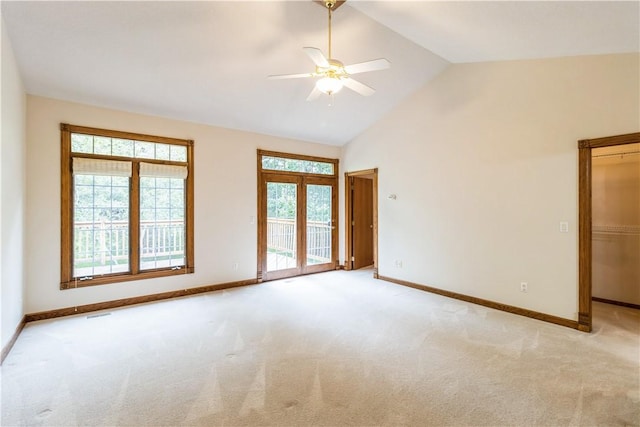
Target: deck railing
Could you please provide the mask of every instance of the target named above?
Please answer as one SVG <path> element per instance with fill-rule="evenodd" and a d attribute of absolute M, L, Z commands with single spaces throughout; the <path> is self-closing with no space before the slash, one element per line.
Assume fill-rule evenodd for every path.
<path fill-rule="evenodd" d="M 74 222 L 74 263 L 91 263 L 105 265 L 128 259 L 129 255 L 129 223 L 126 221 L 98 222 Z M 140 240 L 140 250 L 141 258 L 150 257 L 158 258 L 184 253 L 185 246 L 184 221 L 141 221 Z"/>
<path fill-rule="evenodd" d="M 129 223 L 125 221 L 115 221 L 98 223 L 88 222 L 74 222 L 74 263 L 89 263 L 103 265 L 113 264 L 121 260 L 127 260 L 129 256 Z M 159 258 L 184 253 L 185 247 L 184 221 L 141 221 L 140 240 L 140 248 L 141 258 L 150 257 Z M 267 218 L 267 234 L 268 250 L 274 252 L 293 257 L 296 252 L 296 221 L 292 219 Z M 321 221 L 307 221 L 307 262 L 318 263 L 331 262 L 331 225 Z"/>
<path fill-rule="evenodd" d="M 296 252 L 296 219 L 267 218 L 267 246 L 269 251 L 281 253 L 293 257 Z M 307 221 L 307 262 L 314 263 L 323 263 L 331 261 L 331 246 L 332 240 L 331 232 L 332 228 L 331 225 L 323 221 Z"/>

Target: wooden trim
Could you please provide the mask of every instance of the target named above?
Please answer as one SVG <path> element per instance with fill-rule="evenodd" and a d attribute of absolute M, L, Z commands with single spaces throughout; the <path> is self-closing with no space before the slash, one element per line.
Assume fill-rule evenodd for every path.
<path fill-rule="evenodd" d="M 181 275 L 193 273 L 194 269 L 188 267 L 184 267 L 176 270 L 163 268 L 163 269 L 150 270 L 140 271 L 136 274 L 130 273 L 125 273 L 113 274 L 101 276 L 97 276 L 92 279 L 88 280 L 71 279 L 68 281 L 60 283 L 60 289 L 64 290 L 87 287 L 106 284 L 149 279 L 163 277 Z"/>
<path fill-rule="evenodd" d="M 378 224 L 379 226 L 378 219 L 378 169 L 374 169 L 373 184 L 373 257 L 374 261 L 373 272 L 373 277 L 377 279 L 379 278 L 378 271 Z"/>
<path fill-rule="evenodd" d="M 185 264 L 186 269 L 185 273 L 195 273 L 195 172 L 194 141 L 189 139 L 187 149 L 188 175 L 185 182 L 186 188 L 185 220 L 186 220 L 185 229 L 186 234 L 185 249 Z"/>
<path fill-rule="evenodd" d="M 263 255 L 263 246 L 266 246 L 266 224 L 263 225 L 262 212 L 266 212 L 266 198 L 263 194 L 264 185 L 263 184 L 264 178 L 262 175 L 262 161 L 261 150 L 257 150 L 257 200 L 257 211 L 255 216 L 257 225 L 257 272 L 256 276 L 259 284 L 263 282 L 263 276 L 266 271 L 265 261 Z"/>
<path fill-rule="evenodd" d="M 184 166 L 188 166 L 188 162 L 166 160 L 162 160 L 142 158 L 136 157 L 138 158 L 123 156 L 117 156 L 87 153 L 74 153 L 72 157 L 75 158 L 98 159 L 121 161 L 126 161 L 134 163 L 148 163 L 165 165 Z"/>
<path fill-rule="evenodd" d="M 72 167 L 70 154 L 71 138 L 68 128 L 70 126 L 62 123 L 61 128 L 61 210 L 61 256 L 60 260 L 61 264 L 61 283 L 69 282 L 73 276 L 72 258 L 73 244 L 73 198 Z"/>
<path fill-rule="evenodd" d="M 7 356 L 10 352 L 27 322 L 26 316 L 23 316 L 20 322 L 17 326 L 11 338 L 8 342 L 2 349 L 0 356 L 0 365 L 2 364 Z"/>
<path fill-rule="evenodd" d="M 640 139 L 640 132 L 635 132 L 637 133 L 632 133 L 613 136 L 590 139 L 584 139 L 579 141 L 579 148 L 581 148 L 580 145 L 586 146 L 590 148 L 598 148 L 605 147 L 638 143 Z"/>
<path fill-rule="evenodd" d="M 140 164 L 136 162 L 132 164 L 133 172 L 130 179 L 130 185 L 129 194 L 130 198 L 129 203 L 130 210 L 129 223 L 129 264 L 130 274 L 133 276 L 137 276 L 140 272 L 140 252 L 139 248 L 140 236 L 140 188 L 140 178 L 139 176 Z M 90 286 L 92 283 L 88 283 Z"/>
<path fill-rule="evenodd" d="M 345 252 L 344 269 L 348 271 L 352 270 L 353 264 L 352 258 L 353 254 L 352 243 L 352 225 L 353 219 L 351 189 L 353 185 L 353 179 L 345 172 L 344 184 L 345 182 L 345 234 Z"/>
<path fill-rule="evenodd" d="M 453 292 L 428 286 L 406 281 L 383 276 L 380 276 L 379 279 L 393 283 L 436 294 L 455 299 L 515 314 L 567 327 L 574 329 L 579 329 L 579 324 L 575 321 L 558 317 L 551 315 L 496 302 Z"/>
<path fill-rule="evenodd" d="M 113 130 L 73 125 L 62 123 L 61 122 L 60 129 L 71 133 L 77 133 L 91 135 L 99 135 L 113 138 L 126 139 L 141 141 L 179 145 L 184 145 L 186 146 L 193 145 L 193 140 L 143 134 Z"/>
<path fill-rule="evenodd" d="M 592 208 L 592 149 L 613 146 L 640 143 L 640 132 L 592 139 L 585 139 L 578 141 L 578 237 L 579 241 L 578 254 L 578 322 L 580 331 L 590 332 L 592 328 Z"/>
<path fill-rule="evenodd" d="M 353 201 L 351 195 L 351 187 L 353 183 L 352 177 L 358 177 L 371 176 L 373 183 L 373 238 L 373 258 L 374 262 L 373 277 L 378 279 L 378 168 L 369 169 L 351 172 L 345 172 L 344 176 L 345 184 L 345 251 L 344 270 L 352 270 L 353 266 L 352 260 L 353 252 L 351 230 L 353 219 Z"/>
<path fill-rule="evenodd" d="M 369 169 L 351 172 L 345 172 L 345 176 L 356 177 L 360 177 L 371 176 L 377 174 L 378 169 L 376 168 L 372 168 L 374 169 Z"/>
<path fill-rule="evenodd" d="M 259 149 L 257 151 L 259 156 L 263 156 L 278 157 L 294 159 L 299 160 L 304 160 L 320 162 L 338 164 L 339 160 L 338 159 L 307 155 L 296 154 L 292 153 L 279 152 Z M 259 162 L 260 167 L 262 162 Z M 328 176 L 327 174 L 323 176 Z"/>
<path fill-rule="evenodd" d="M 640 305 L 638 304 L 629 303 L 620 301 L 612 300 L 596 297 L 592 297 L 593 301 L 614 305 L 627 307 L 635 309 L 640 309 Z"/>
<path fill-rule="evenodd" d="M 257 149 L 257 226 L 258 230 L 257 243 L 257 279 L 259 283 L 265 281 L 337 269 L 339 265 L 338 254 L 338 225 L 332 230 L 332 250 L 330 263 L 311 266 L 306 266 L 306 245 L 304 244 L 306 225 L 306 213 L 303 209 L 306 205 L 306 184 L 329 185 L 332 189 L 332 223 L 338 224 L 338 204 L 339 200 L 338 177 L 339 160 L 327 158 L 269 151 Z M 295 268 L 271 272 L 267 272 L 267 260 L 266 251 L 267 245 L 266 236 L 267 228 L 266 219 L 263 215 L 266 210 L 266 182 L 296 183 L 297 187 L 297 203 L 296 212 L 298 220 L 297 247 L 297 264 Z M 271 170 L 262 169 L 262 156 L 269 156 L 331 163 L 335 166 L 333 175 Z"/>
<path fill-rule="evenodd" d="M 579 149 L 579 160 L 578 183 L 579 188 L 578 201 L 578 264 L 578 286 L 579 290 L 578 295 L 578 319 L 581 330 L 587 332 L 592 331 L 591 283 L 592 279 L 592 228 L 591 183 L 591 148 L 585 147 Z"/>
<path fill-rule="evenodd" d="M 239 287 L 257 284 L 257 279 L 249 279 L 241 281 L 231 282 L 173 291 L 143 296 L 103 302 L 59 309 L 28 314 L 25 317 L 27 322 L 43 320 L 109 309 L 175 298 Z"/>
<path fill-rule="evenodd" d="M 279 152 L 257 149 L 258 159 L 258 169 L 259 173 L 289 174 L 309 176 L 328 177 L 338 178 L 339 163 L 339 159 L 335 159 L 322 157 Z M 317 174 L 300 172 L 282 171 L 267 169 L 262 169 L 261 156 L 288 158 L 289 159 L 312 161 L 315 162 L 330 163 L 334 165 L 334 172 L 332 175 L 326 174 Z"/>
<path fill-rule="evenodd" d="M 181 139 L 102 129 L 60 123 L 61 135 L 61 275 L 60 286 L 61 290 L 98 285 L 192 273 L 196 270 L 194 264 L 195 259 L 194 240 L 195 236 L 194 209 L 194 140 Z M 104 275 L 81 281 L 73 277 L 73 180 L 72 161 L 75 157 L 131 161 L 133 169 L 129 183 L 129 206 L 130 210 L 129 223 L 129 272 Z M 185 186 L 185 267 L 178 270 L 168 268 L 140 271 L 139 248 L 139 234 L 140 215 L 139 166 L 141 162 L 177 165 L 186 165 L 188 170 Z M 131 157 L 111 156 L 71 152 L 71 133 L 77 133 L 184 146 L 187 152 L 187 162 L 164 161 Z"/>

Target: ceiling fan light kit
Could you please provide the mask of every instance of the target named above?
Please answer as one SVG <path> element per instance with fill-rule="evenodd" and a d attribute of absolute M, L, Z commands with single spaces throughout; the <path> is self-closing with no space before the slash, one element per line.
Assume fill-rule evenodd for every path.
<path fill-rule="evenodd" d="M 344 86 L 363 96 L 369 96 L 376 92 L 374 89 L 350 77 L 353 73 L 354 74 L 385 69 L 390 67 L 390 62 L 383 58 L 345 66 L 341 61 L 332 58 L 332 48 L 331 50 L 332 34 L 331 23 L 333 10 L 336 5 L 336 0 L 325 0 L 324 4 L 328 11 L 328 58 L 326 58 L 320 49 L 312 47 L 304 47 L 303 49 L 316 66 L 315 71 L 310 73 L 279 75 L 274 75 L 267 77 L 270 79 L 281 79 L 315 77 L 318 78 L 312 91 L 306 100 L 309 101 L 316 99 L 322 93 L 332 96 L 340 91 Z"/>
<path fill-rule="evenodd" d="M 337 93 L 342 89 L 343 85 L 339 78 L 329 77 L 324 77 L 318 80 L 317 80 L 315 85 L 318 90 L 326 94 L 331 95 Z"/>

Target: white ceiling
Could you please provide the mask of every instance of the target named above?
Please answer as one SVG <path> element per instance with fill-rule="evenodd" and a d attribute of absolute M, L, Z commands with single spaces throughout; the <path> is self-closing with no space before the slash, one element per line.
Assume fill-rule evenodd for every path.
<path fill-rule="evenodd" d="M 313 85 L 313 79 L 267 80 L 266 75 L 311 72 L 315 68 L 301 48 L 314 45 L 327 53 L 327 17 L 324 9 L 310 1 L 235 1 L 163 2 L 18 2 L 2 1 L 2 15 L 29 94 L 308 141 L 342 145 L 357 136 L 452 63 L 524 59 L 640 51 L 640 1 L 565 2 L 547 1 L 534 2 L 506 1 L 491 2 L 373 1 L 349 0 L 335 12 L 333 22 L 333 56 L 346 64 L 384 57 L 392 61 L 391 69 L 356 75 L 356 79 L 378 90 L 372 97 L 362 97 L 346 89 L 336 95 L 331 107 L 326 96 L 310 103 L 305 100 Z"/>

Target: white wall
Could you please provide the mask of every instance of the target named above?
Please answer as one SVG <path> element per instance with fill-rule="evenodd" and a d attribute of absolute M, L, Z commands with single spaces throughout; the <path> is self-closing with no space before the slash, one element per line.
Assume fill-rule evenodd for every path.
<path fill-rule="evenodd" d="M 270 150 L 335 158 L 340 156 L 340 147 L 308 143 L 184 122 L 105 109 L 32 96 L 27 97 L 27 170 L 29 178 L 27 186 L 27 264 L 29 269 L 26 304 L 26 313 L 42 311 L 220 283 L 256 278 L 257 248 L 257 224 L 250 224 L 250 218 L 257 215 L 257 184 L 256 169 L 258 148 Z M 60 135 L 59 126 L 61 122 L 79 125 L 195 140 L 195 274 L 96 286 L 60 291 Z M 234 272 L 233 265 L 236 261 L 240 266 Z"/>
<path fill-rule="evenodd" d="M 577 140 L 640 131 L 639 54 L 630 54 L 453 65 L 381 121 L 343 148 L 343 171 L 379 167 L 379 274 L 528 309 L 572 320 L 577 320 Z M 569 221 L 569 233 L 559 233 L 559 221 Z M 520 292 L 520 282 L 528 282 L 528 293 Z M 397 193 L 397 201 L 388 200 L 386 195 Z M 394 267 L 394 260 L 402 260 L 403 268 Z"/>
<path fill-rule="evenodd" d="M 25 279 L 24 250 L 26 187 L 25 181 L 26 111 L 26 96 L 10 42 L 2 21 L 1 28 L 1 114 L 0 183 L 1 188 L 0 199 L 0 304 L 1 310 L 0 347 L 4 348 L 14 334 L 24 315 L 24 306 L 23 302 Z"/>

